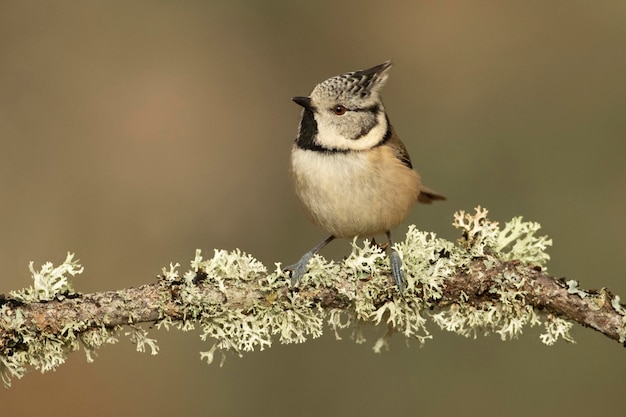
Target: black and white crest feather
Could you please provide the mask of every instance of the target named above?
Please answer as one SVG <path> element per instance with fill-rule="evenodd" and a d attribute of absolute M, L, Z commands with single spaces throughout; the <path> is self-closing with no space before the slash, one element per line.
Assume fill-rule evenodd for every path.
<path fill-rule="evenodd" d="M 367 69 L 342 74 L 328 79 L 317 86 L 312 94 L 326 94 L 333 97 L 338 100 L 349 100 L 355 98 L 366 99 L 373 94 L 377 95 L 387 79 L 388 75 L 387 71 L 392 65 L 392 61 L 385 61 L 384 63 Z"/>

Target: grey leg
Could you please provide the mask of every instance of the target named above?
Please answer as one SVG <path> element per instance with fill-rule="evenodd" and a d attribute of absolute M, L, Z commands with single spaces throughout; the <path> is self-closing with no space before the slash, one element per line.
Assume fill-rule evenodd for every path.
<path fill-rule="evenodd" d="M 336 238 L 333 234 L 312 249 L 303 255 L 299 261 L 295 264 L 291 265 L 285 267 L 284 270 L 291 271 L 291 283 L 294 287 L 301 279 L 307 271 L 307 266 L 312 257 L 333 240 Z"/>
<path fill-rule="evenodd" d="M 386 234 L 389 242 L 390 254 L 389 252 L 390 263 L 392 274 L 394 281 L 397 286 L 400 293 L 402 293 L 405 286 L 406 281 L 403 274 L 402 269 L 402 262 L 399 255 L 395 249 L 393 249 L 393 242 L 390 231 L 387 231 Z"/>

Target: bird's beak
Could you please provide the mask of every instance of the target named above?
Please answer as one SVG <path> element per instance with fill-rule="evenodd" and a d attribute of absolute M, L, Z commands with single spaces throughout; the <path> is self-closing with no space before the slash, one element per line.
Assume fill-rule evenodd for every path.
<path fill-rule="evenodd" d="M 293 101 L 299 105 L 306 109 L 311 109 L 311 100 L 309 97 L 297 96 L 292 98 Z"/>

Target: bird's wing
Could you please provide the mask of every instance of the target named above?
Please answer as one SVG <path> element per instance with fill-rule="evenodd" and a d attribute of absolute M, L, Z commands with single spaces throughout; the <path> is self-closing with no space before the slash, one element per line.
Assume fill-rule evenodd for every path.
<path fill-rule="evenodd" d="M 412 164 L 407 150 L 391 125 L 389 125 L 391 130 L 391 135 L 387 142 L 387 144 L 392 150 L 397 159 L 401 161 L 406 167 L 413 169 Z M 446 197 L 436 191 L 429 188 L 421 184 L 420 193 L 418 197 L 418 201 L 426 204 L 430 204 L 434 201 L 441 200 L 446 200 Z"/>
<path fill-rule="evenodd" d="M 404 165 L 411 169 L 413 168 L 410 157 L 406 148 L 400 139 L 391 125 L 389 123 L 389 127 L 392 133 L 386 143 L 392 150 L 397 159 L 401 161 Z"/>

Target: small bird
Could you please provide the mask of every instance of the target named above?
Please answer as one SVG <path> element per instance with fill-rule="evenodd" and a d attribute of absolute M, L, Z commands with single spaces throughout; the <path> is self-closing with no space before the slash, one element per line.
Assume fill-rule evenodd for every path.
<path fill-rule="evenodd" d="M 388 77 L 391 60 L 368 69 L 346 73 L 328 79 L 317 85 L 308 97 L 292 97 L 293 101 L 303 107 L 298 134 L 291 152 L 290 171 L 296 194 L 309 219 L 331 235 L 308 252 L 295 264 L 285 268 L 291 275 L 292 285 L 296 285 L 306 272 L 309 260 L 335 238 L 368 237 L 385 232 L 389 242 L 392 277 L 401 293 L 406 283 L 402 270 L 402 261 L 393 246 L 391 231 L 405 219 L 415 202 L 430 203 L 435 200 L 445 200 L 444 196 L 422 185 L 419 174 L 413 169 L 408 152 L 391 125 L 379 94 Z"/>

